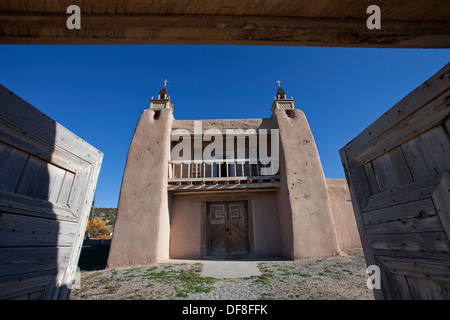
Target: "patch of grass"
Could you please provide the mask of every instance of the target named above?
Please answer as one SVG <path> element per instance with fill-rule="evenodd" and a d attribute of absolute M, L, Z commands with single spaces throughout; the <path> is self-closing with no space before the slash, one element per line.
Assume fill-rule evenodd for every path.
<path fill-rule="evenodd" d="M 275 300 L 276 298 L 274 294 L 272 293 L 262 293 L 260 299 L 261 300 Z"/>
<path fill-rule="evenodd" d="M 262 263 L 260 263 L 257 265 L 260 270 L 262 274 L 258 276 L 254 277 L 252 284 L 257 285 L 266 285 L 270 284 L 274 275 L 272 271 L 270 271 L 269 267 Z M 280 266 L 278 265 L 272 265 L 275 266 Z"/>
<path fill-rule="evenodd" d="M 156 266 L 152 267 L 146 270 L 146 272 L 152 272 L 158 269 L 158 268 L 159 267 Z"/>
<path fill-rule="evenodd" d="M 175 294 L 179 297 L 187 297 L 189 293 L 206 293 L 211 291 L 213 287 L 212 286 L 217 280 L 211 277 L 201 277 L 199 273 L 202 269 L 199 270 L 195 268 L 188 271 L 181 271 L 178 276 L 178 280 L 181 281 L 183 287 L 176 289 L 177 293 Z"/>
<path fill-rule="evenodd" d="M 183 270 L 178 271 L 172 269 L 172 266 L 156 273 L 157 268 L 152 268 L 148 269 L 146 274 L 142 276 L 151 281 L 157 281 L 167 284 L 171 284 L 174 285 L 176 293 L 176 297 L 187 298 L 190 293 L 205 293 L 210 292 L 213 288 L 213 284 L 218 280 L 211 277 L 202 277 L 200 274 L 203 265 L 200 263 L 196 264 L 187 271 Z M 147 286 L 152 286 L 151 282 Z"/>
<path fill-rule="evenodd" d="M 301 273 L 299 275 L 302 277 L 308 277 L 308 278 L 313 276 L 311 274 L 307 274 Z"/>

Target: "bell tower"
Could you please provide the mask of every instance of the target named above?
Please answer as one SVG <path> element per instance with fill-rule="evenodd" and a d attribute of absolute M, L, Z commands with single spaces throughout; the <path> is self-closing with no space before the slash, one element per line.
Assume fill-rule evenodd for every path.
<path fill-rule="evenodd" d="M 286 110 L 291 110 L 295 109 L 294 104 L 294 100 L 291 96 L 291 99 L 287 99 L 285 91 L 281 88 L 281 81 L 279 80 L 275 82 L 278 84 L 278 88 L 276 96 L 271 109 L 272 113 L 275 110 L 281 109 Z"/>
<path fill-rule="evenodd" d="M 170 100 L 170 97 L 167 92 L 167 85 L 168 81 L 164 79 L 164 85 L 162 89 L 160 91 L 156 100 L 152 98 L 150 101 L 150 110 L 159 111 L 165 109 L 169 109 L 173 112 L 173 106 Z"/>

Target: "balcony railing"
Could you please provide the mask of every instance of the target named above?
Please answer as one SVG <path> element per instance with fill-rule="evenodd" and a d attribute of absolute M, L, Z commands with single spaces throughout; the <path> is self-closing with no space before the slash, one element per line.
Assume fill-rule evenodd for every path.
<path fill-rule="evenodd" d="M 213 159 L 214 160 L 190 161 L 179 161 L 175 160 L 169 161 L 169 168 L 168 177 L 169 187 L 175 185 L 198 185 L 196 186 L 224 184 L 226 185 L 235 184 L 251 184 L 274 183 L 279 180 L 278 170 L 278 166 L 262 164 L 268 162 L 263 160 L 272 160 L 270 159 L 259 159 L 252 164 L 249 159 L 223 159 L 221 163 Z M 262 174 L 264 168 L 266 174 Z M 276 167 L 277 172 L 274 171 Z"/>

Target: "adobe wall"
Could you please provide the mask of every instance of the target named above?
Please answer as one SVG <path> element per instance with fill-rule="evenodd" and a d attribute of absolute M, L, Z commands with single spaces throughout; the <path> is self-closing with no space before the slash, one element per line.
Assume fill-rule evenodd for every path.
<path fill-rule="evenodd" d="M 267 191 L 265 192 L 237 192 L 229 193 L 225 192 L 217 193 L 213 193 L 178 195 L 172 197 L 170 217 L 171 228 L 170 241 L 170 258 L 175 259 L 201 259 L 203 254 L 204 248 L 202 248 L 206 235 L 204 232 L 205 224 L 203 213 L 202 203 L 206 201 L 233 201 L 248 200 L 248 211 L 250 226 L 250 232 L 251 255 L 256 258 L 275 257 L 281 256 L 281 246 L 279 222 L 276 201 L 276 195 L 274 191 Z"/>
<path fill-rule="evenodd" d="M 326 183 L 321 163 L 315 142 L 306 118 L 303 112 L 298 109 L 290 110 L 290 116 L 287 115 L 285 110 L 279 109 L 273 111 L 273 118 L 280 131 L 280 186 L 277 196 L 279 211 L 281 212 L 280 219 L 283 246 L 285 255 L 293 259 L 320 258 L 339 254 L 339 246 L 331 212 Z"/>
<path fill-rule="evenodd" d="M 168 110 L 161 110 L 159 118 L 154 119 L 154 110 L 146 109 L 141 115 L 130 145 L 120 193 L 117 217 L 108 260 L 108 268 L 119 267 L 125 267 L 149 264 L 169 258 L 169 242 L 170 228 L 167 187 L 168 178 L 167 171 L 167 165 L 170 155 L 170 142 L 171 126 L 173 119 L 172 112 Z"/>
<path fill-rule="evenodd" d="M 355 218 L 348 185 L 346 179 L 326 179 L 329 199 L 338 241 L 341 250 L 352 248 L 361 248 L 362 246 Z"/>
<path fill-rule="evenodd" d="M 273 129 L 273 122 L 271 118 L 258 118 L 256 119 L 217 119 L 195 120 L 174 120 L 172 124 L 172 129 L 186 129 L 193 133 L 194 129 L 194 122 L 199 120 L 202 124 L 202 129 L 205 130 L 212 129 L 216 129 L 221 130 L 224 134 L 226 129 L 244 129 L 242 130 L 251 129 Z"/>

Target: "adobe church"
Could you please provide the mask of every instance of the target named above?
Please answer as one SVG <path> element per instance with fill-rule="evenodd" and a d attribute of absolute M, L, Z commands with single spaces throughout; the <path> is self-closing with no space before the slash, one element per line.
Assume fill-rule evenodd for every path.
<path fill-rule="evenodd" d="M 321 163 L 314 139 L 304 113 L 294 107 L 294 99 L 288 99 L 278 81 L 278 89 L 271 109 L 272 117 L 260 119 L 176 120 L 173 115 L 173 108 L 165 83 L 157 98 L 150 100 L 150 108 L 143 111 L 133 136 L 129 150 L 121 188 L 117 217 L 108 262 L 108 268 L 136 266 L 162 262 L 169 259 L 251 259 L 281 257 L 294 260 L 299 259 L 320 258 L 338 255 L 342 249 L 361 247 L 346 179 L 325 179 Z"/>

